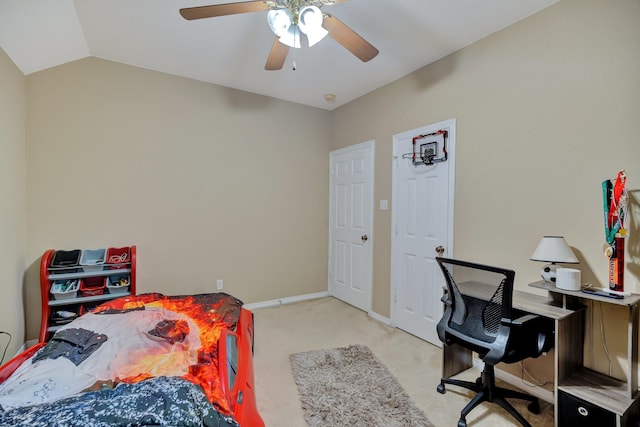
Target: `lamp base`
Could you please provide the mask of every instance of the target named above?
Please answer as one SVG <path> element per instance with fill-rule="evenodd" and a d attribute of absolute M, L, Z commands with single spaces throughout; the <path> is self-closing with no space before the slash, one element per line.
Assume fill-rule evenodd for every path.
<path fill-rule="evenodd" d="M 542 268 L 540 272 L 542 277 L 545 282 L 550 282 L 555 283 L 556 281 L 556 273 L 557 265 L 555 264 L 547 264 Z"/>

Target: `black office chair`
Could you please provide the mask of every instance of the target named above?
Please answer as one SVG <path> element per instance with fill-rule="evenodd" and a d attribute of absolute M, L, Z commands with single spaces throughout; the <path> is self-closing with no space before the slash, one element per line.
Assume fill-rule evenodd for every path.
<path fill-rule="evenodd" d="M 447 346 L 456 344 L 475 352 L 484 363 L 482 375 L 473 382 L 443 377 L 436 390 L 442 394 L 446 393 L 445 384 L 461 386 L 477 393 L 474 397 L 461 411 L 458 427 L 466 427 L 466 416 L 479 404 L 486 401 L 497 403 L 505 409 L 524 426 L 531 427 L 524 418 L 505 398 L 523 399 L 529 401 L 528 409 L 535 414 L 540 412 L 539 400 L 535 397 L 521 392 L 498 387 L 495 383 L 494 367 L 498 362 L 513 363 L 531 357 L 538 357 L 553 346 L 553 333 L 554 329 L 552 320 L 520 311 L 512 308 L 512 297 L 515 272 L 511 270 L 447 258 L 437 257 L 436 259 L 444 275 L 447 286 L 445 296 L 441 299 L 445 304 L 445 312 L 437 327 L 439 338 Z"/>

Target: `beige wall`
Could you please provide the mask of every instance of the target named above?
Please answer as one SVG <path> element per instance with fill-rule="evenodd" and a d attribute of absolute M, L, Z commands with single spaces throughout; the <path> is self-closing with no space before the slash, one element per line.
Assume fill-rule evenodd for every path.
<path fill-rule="evenodd" d="M 564 0 L 545 10 L 334 111 L 334 149 L 370 139 L 376 139 L 375 207 L 380 199 L 392 200 L 392 135 L 449 118 L 457 118 L 454 256 L 516 269 L 516 287 L 530 291 L 526 284 L 539 279 L 540 264 L 528 260 L 542 235 L 564 235 L 580 259 L 584 281 L 606 285 L 608 265 L 601 251 L 604 241 L 601 181 L 613 177 L 619 169 L 626 169 L 633 204 L 627 255 L 626 290 L 640 291 L 640 101 L 640 24 L 640 1 Z M 391 211 L 375 211 L 375 229 L 373 310 L 383 315 L 390 315 L 390 267 Z M 606 330 L 625 331 L 623 323 L 620 330 L 605 323 Z M 612 358 L 627 351 L 614 348 Z M 609 345 L 619 341 L 608 335 Z M 606 358 L 600 357 L 598 363 L 607 364 Z"/>
<path fill-rule="evenodd" d="M 26 223 L 26 145 L 25 136 L 26 104 L 26 79 L 1 48 L 0 50 L 0 219 L 0 290 L 2 294 L 0 301 L 0 330 L 11 334 L 11 343 L 7 349 L 5 360 L 14 355 L 23 342 L 24 330 L 23 289 L 23 278 L 25 267 Z M 8 341 L 8 335 L 0 334 L 0 351 L 4 351 Z"/>
<path fill-rule="evenodd" d="M 376 139 L 376 200 L 392 198 L 392 168 L 391 147 L 393 134 L 451 118 L 457 118 L 457 147 L 454 248 L 456 256 L 516 268 L 518 288 L 538 279 L 539 264 L 528 260 L 543 234 L 561 234 L 576 251 L 586 280 L 601 283 L 607 279 L 607 266 L 602 254 L 603 239 L 601 181 L 612 177 L 623 167 L 629 174 L 628 189 L 640 192 L 640 56 L 637 49 L 640 38 L 640 2 L 632 0 L 610 3 L 599 0 L 562 0 L 554 6 L 334 111 L 334 149 L 369 139 Z M 390 246 L 391 211 L 375 211 L 374 311 L 389 315 Z M 636 231 L 629 238 L 630 253 L 626 282 L 634 291 L 639 279 L 640 237 Z"/>
<path fill-rule="evenodd" d="M 324 291 L 327 287 L 328 164 L 330 141 L 330 112 L 107 61 L 88 58 L 28 76 L 28 261 L 35 264 L 44 250 L 133 245 L 138 247 L 138 292 L 156 291 L 170 294 L 212 292 L 217 279 L 224 279 L 224 290 L 248 303 Z M 30 338 L 38 331 L 39 292 L 36 264 L 30 267 L 31 294 L 29 303 L 28 330 Z"/>
<path fill-rule="evenodd" d="M 577 252 L 585 281 L 604 283 L 607 265 L 601 253 L 603 239 L 600 183 L 623 167 L 628 172 L 633 204 L 627 255 L 627 289 L 639 291 L 640 231 L 638 227 L 640 159 L 640 57 L 638 53 L 640 3 L 635 0 L 562 0 L 554 6 L 330 113 L 211 85 L 91 58 L 28 76 L 28 147 L 27 336 L 36 336 L 38 315 L 37 260 L 44 249 L 136 244 L 139 248 L 139 291 L 203 292 L 212 290 L 216 279 L 225 279 L 226 290 L 249 303 L 327 290 L 328 151 L 372 139 L 376 140 L 375 200 L 392 199 L 391 142 L 393 134 L 451 118 L 457 118 L 457 147 L 454 256 L 515 268 L 518 289 L 537 279 L 540 265 L 528 260 L 542 234 L 563 234 Z M 375 211 L 373 311 L 385 316 L 390 314 L 390 273 L 391 211 Z M 613 358 L 626 350 L 616 348 L 611 338 Z M 8 81 L 3 70 L 0 82 Z"/>

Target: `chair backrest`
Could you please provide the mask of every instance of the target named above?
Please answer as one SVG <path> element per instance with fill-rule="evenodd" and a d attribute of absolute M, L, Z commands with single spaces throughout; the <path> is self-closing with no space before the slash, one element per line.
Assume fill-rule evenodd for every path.
<path fill-rule="evenodd" d="M 482 355 L 493 349 L 498 352 L 503 351 L 508 339 L 509 329 L 503 325 L 502 319 L 512 319 L 512 301 L 515 272 L 508 269 L 480 264 L 449 258 L 437 257 L 436 259 L 443 273 L 447 288 L 447 293 L 443 299 L 446 305 L 445 313 L 438 326 L 438 335 L 443 342 L 454 341 L 469 343 L 472 348 Z"/>

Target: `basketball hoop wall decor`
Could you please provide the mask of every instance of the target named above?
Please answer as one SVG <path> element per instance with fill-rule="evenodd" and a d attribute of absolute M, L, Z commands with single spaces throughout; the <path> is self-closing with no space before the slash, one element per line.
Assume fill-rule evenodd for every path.
<path fill-rule="evenodd" d="M 401 157 L 411 159 L 414 166 L 423 165 L 432 165 L 435 163 L 447 161 L 447 148 L 448 130 L 439 130 L 432 133 L 417 136 L 413 138 L 413 152 L 405 154 Z"/>

